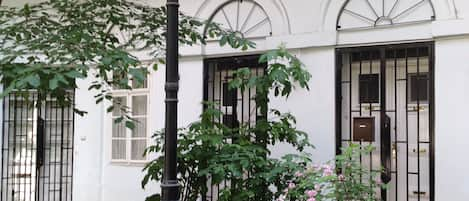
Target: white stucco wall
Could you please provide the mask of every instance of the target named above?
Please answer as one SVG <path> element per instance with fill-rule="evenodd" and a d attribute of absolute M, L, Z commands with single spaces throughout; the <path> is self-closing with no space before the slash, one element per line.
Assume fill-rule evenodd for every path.
<path fill-rule="evenodd" d="M 273 99 L 270 106 L 295 115 L 298 120 L 298 128 L 307 132 L 316 149 L 312 151 L 315 162 L 331 160 L 335 153 L 335 76 L 334 72 L 335 60 L 334 50 L 337 47 L 435 40 L 436 63 L 435 70 L 435 85 L 436 109 L 435 113 L 436 173 L 435 193 L 437 201 L 469 201 L 469 163 L 465 159 L 465 149 L 469 141 L 467 118 L 469 107 L 465 106 L 469 99 L 469 65 L 466 58 L 469 51 L 469 0 L 433 0 L 438 19 L 432 23 L 392 28 L 342 33 L 338 34 L 335 28 L 338 13 L 344 0 L 295 0 L 258 0 L 273 20 L 273 36 L 265 39 L 256 39 L 258 49 L 242 53 L 224 48 L 218 48 L 216 43 L 188 48 L 181 48 L 180 74 L 181 78 L 179 97 L 179 126 L 184 126 L 197 119 L 202 109 L 201 103 L 203 92 L 203 58 L 245 54 L 260 53 L 273 48 L 283 42 L 304 62 L 313 76 L 310 82 L 310 91 L 297 90 L 287 99 Z M 140 187 L 143 165 L 111 163 L 110 142 L 110 122 L 104 104 L 95 105 L 93 93 L 86 90 L 91 80 L 83 80 L 78 83 L 80 87 L 76 92 L 76 106 L 89 112 L 85 117 L 75 116 L 75 136 L 73 200 L 78 201 L 142 201 L 146 195 L 159 191 L 159 184 L 153 184 L 143 191 Z M 159 70 L 152 74 L 150 84 L 150 129 L 155 131 L 164 127 L 164 67 L 160 66 Z M 208 17 L 222 0 L 181 0 L 181 9 L 184 13 L 202 18 Z M 280 145 L 272 149 L 274 157 L 292 150 L 288 146 Z M 32 0 L 4 0 L 4 5 L 18 5 Z M 145 0 L 155 5 L 164 5 L 164 0 Z"/>
<path fill-rule="evenodd" d="M 95 104 L 94 96 L 96 92 L 87 90 L 87 86 L 91 83 L 92 79 L 88 79 L 84 80 L 78 80 L 77 83 L 80 88 L 76 90 L 75 97 L 76 107 L 89 113 L 84 116 L 75 115 L 74 153 L 73 182 L 73 200 L 98 200 L 101 193 L 101 187 L 102 177 L 101 164 L 103 157 L 103 122 L 104 108 L 100 105 Z"/>
<path fill-rule="evenodd" d="M 436 51 L 435 82 L 435 147 L 435 178 L 436 200 L 441 201 L 447 200 L 458 201 L 464 201 L 469 200 L 469 174 L 466 173 L 469 169 L 469 162 L 467 159 L 467 148 L 469 144 L 469 127 L 468 120 L 469 108 L 467 104 L 469 100 L 469 64 L 467 61 L 467 52 L 469 52 L 469 37 L 456 37 L 452 38 L 444 38 L 437 40 L 435 45 Z"/>
<path fill-rule="evenodd" d="M 314 150 L 307 150 L 313 154 L 313 160 L 317 162 L 325 162 L 331 160 L 335 154 L 335 90 L 335 50 L 331 47 L 326 47 L 322 48 L 312 48 L 296 50 L 293 51 L 306 66 L 312 77 L 309 83 L 310 91 L 299 89 L 293 92 L 288 99 L 282 98 L 273 98 L 268 107 L 278 109 L 284 112 L 289 112 L 296 116 L 298 129 L 306 132 L 315 148 Z M 293 151 L 290 147 L 283 145 L 273 147 L 272 152 L 274 156 L 279 157 L 289 152 Z"/>

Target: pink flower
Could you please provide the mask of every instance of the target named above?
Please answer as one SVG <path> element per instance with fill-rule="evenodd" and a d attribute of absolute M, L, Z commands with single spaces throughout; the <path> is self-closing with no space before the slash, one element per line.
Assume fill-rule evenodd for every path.
<path fill-rule="evenodd" d="M 325 169 L 332 169 L 332 167 L 331 166 L 326 164 L 327 165 L 323 165 L 322 168 Z"/>
<path fill-rule="evenodd" d="M 333 174 L 333 170 L 331 169 L 324 169 L 323 172 L 323 176 L 331 176 Z"/>
<path fill-rule="evenodd" d="M 319 191 L 320 189 L 320 185 L 319 184 L 315 184 L 315 187 L 314 187 L 316 191 Z"/>
<path fill-rule="evenodd" d="M 294 189 L 296 186 L 296 184 L 292 182 L 291 181 L 288 185 L 288 189 Z"/>
<path fill-rule="evenodd" d="M 305 194 L 310 198 L 315 197 L 317 195 L 317 191 L 313 190 L 307 190 Z"/>
<path fill-rule="evenodd" d="M 380 178 L 376 178 L 376 183 L 377 185 L 381 185 L 382 183 L 382 182 Z"/>
<path fill-rule="evenodd" d="M 344 182 L 345 180 L 345 176 L 342 174 L 341 173 L 338 177 L 338 179 L 340 182 Z"/>
<path fill-rule="evenodd" d="M 314 168 L 312 169 L 319 170 L 320 170 L 321 167 L 318 165 L 314 164 L 312 167 Z"/>
<path fill-rule="evenodd" d="M 298 177 L 302 177 L 303 175 L 303 173 L 298 171 L 298 172 L 295 173 L 295 176 Z"/>
<path fill-rule="evenodd" d="M 280 195 L 280 197 L 275 201 L 284 201 L 286 197 L 285 195 Z"/>
<path fill-rule="evenodd" d="M 334 173 L 334 169 L 333 166 L 329 165 L 325 164 L 327 165 L 322 165 L 323 176 L 330 176 Z"/>
<path fill-rule="evenodd" d="M 312 197 L 307 200 L 308 201 L 315 201 L 317 200 L 313 197 Z"/>

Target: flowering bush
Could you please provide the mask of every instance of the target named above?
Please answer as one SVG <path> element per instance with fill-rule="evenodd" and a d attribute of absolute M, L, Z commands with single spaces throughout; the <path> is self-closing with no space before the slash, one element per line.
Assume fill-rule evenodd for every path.
<path fill-rule="evenodd" d="M 337 156 L 335 160 L 335 166 L 331 163 L 320 165 L 310 165 L 306 168 L 295 173 L 291 180 L 287 184 L 281 195 L 277 199 L 277 201 L 313 201 L 336 200 L 349 200 L 372 201 L 378 200 L 377 194 L 379 187 L 384 188 L 378 178 L 380 171 L 366 170 L 360 163 L 359 159 L 360 155 L 369 155 L 374 148 L 370 146 L 362 147 L 356 144 L 351 144 L 342 150 L 342 155 Z"/>

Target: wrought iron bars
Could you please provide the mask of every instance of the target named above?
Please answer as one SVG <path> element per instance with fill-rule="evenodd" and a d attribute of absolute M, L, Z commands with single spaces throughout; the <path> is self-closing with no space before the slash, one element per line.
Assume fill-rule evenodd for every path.
<path fill-rule="evenodd" d="M 6 201 L 18 200 L 27 201 L 69 201 L 72 199 L 73 149 L 73 112 L 71 107 L 65 107 L 61 106 L 53 99 L 48 98 L 45 102 L 38 104 L 38 93 L 30 92 L 28 101 L 14 93 L 5 98 L 3 106 L 4 110 L 3 117 L 2 147 L 1 152 L 2 157 L 1 164 L 1 186 L 0 201 Z"/>

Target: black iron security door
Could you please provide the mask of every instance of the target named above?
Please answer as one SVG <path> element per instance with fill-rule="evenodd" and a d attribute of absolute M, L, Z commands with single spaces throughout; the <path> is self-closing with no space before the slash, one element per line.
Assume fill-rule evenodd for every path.
<path fill-rule="evenodd" d="M 240 68 L 249 68 L 251 71 L 251 75 L 258 76 L 263 75 L 267 64 L 258 64 L 259 55 L 255 55 L 254 56 L 232 57 L 224 58 L 210 59 L 205 61 L 204 96 L 204 100 L 212 102 L 217 105 L 219 110 L 223 112 L 223 118 L 218 121 L 222 122 L 229 127 L 235 127 L 241 123 L 245 123 L 251 126 L 255 125 L 258 119 L 267 114 L 261 114 L 258 110 L 255 98 L 256 98 L 256 88 L 254 87 L 247 89 L 243 91 L 229 88 L 229 83 L 233 78 L 235 71 Z"/>
<path fill-rule="evenodd" d="M 381 181 L 389 184 L 389 188 L 385 190 L 380 190 L 381 200 L 398 201 L 434 201 L 434 160 L 433 105 L 434 95 L 433 68 L 434 64 L 433 43 L 417 43 L 411 44 L 337 49 L 337 81 L 336 88 L 337 104 L 336 109 L 337 153 L 340 154 L 340 148 L 352 142 L 364 145 L 373 145 L 377 149 L 369 155 L 360 156 L 360 161 L 365 168 L 376 170 L 385 168 L 381 176 Z"/>
<path fill-rule="evenodd" d="M 248 88 L 243 91 L 239 89 L 229 89 L 229 83 L 233 78 L 233 73 L 240 68 L 249 68 L 252 76 L 260 76 L 264 75 L 267 64 L 259 64 L 259 55 L 254 55 L 252 56 L 233 57 L 210 59 L 205 60 L 204 77 L 204 100 L 214 103 L 223 114 L 222 118 L 215 120 L 222 123 L 229 127 L 234 128 L 241 124 L 246 125 L 249 127 L 254 127 L 257 121 L 266 118 L 267 114 L 262 114 L 257 106 L 256 99 L 256 87 Z M 205 201 L 217 201 L 221 190 L 232 187 L 231 182 L 229 181 L 225 181 L 219 185 L 211 185 L 210 181 L 208 181 L 208 193 L 201 199 Z M 225 143 L 232 143 L 233 139 L 230 140 Z"/>
<path fill-rule="evenodd" d="M 3 122 L 1 158 L 1 194 L 0 201 L 72 201 L 73 136 L 73 123 L 74 117 L 72 108 L 60 106 L 56 100 L 49 98 L 38 105 L 38 93 L 30 92 L 28 100 L 13 93 L 4 99 L 3 108 Z"/>

